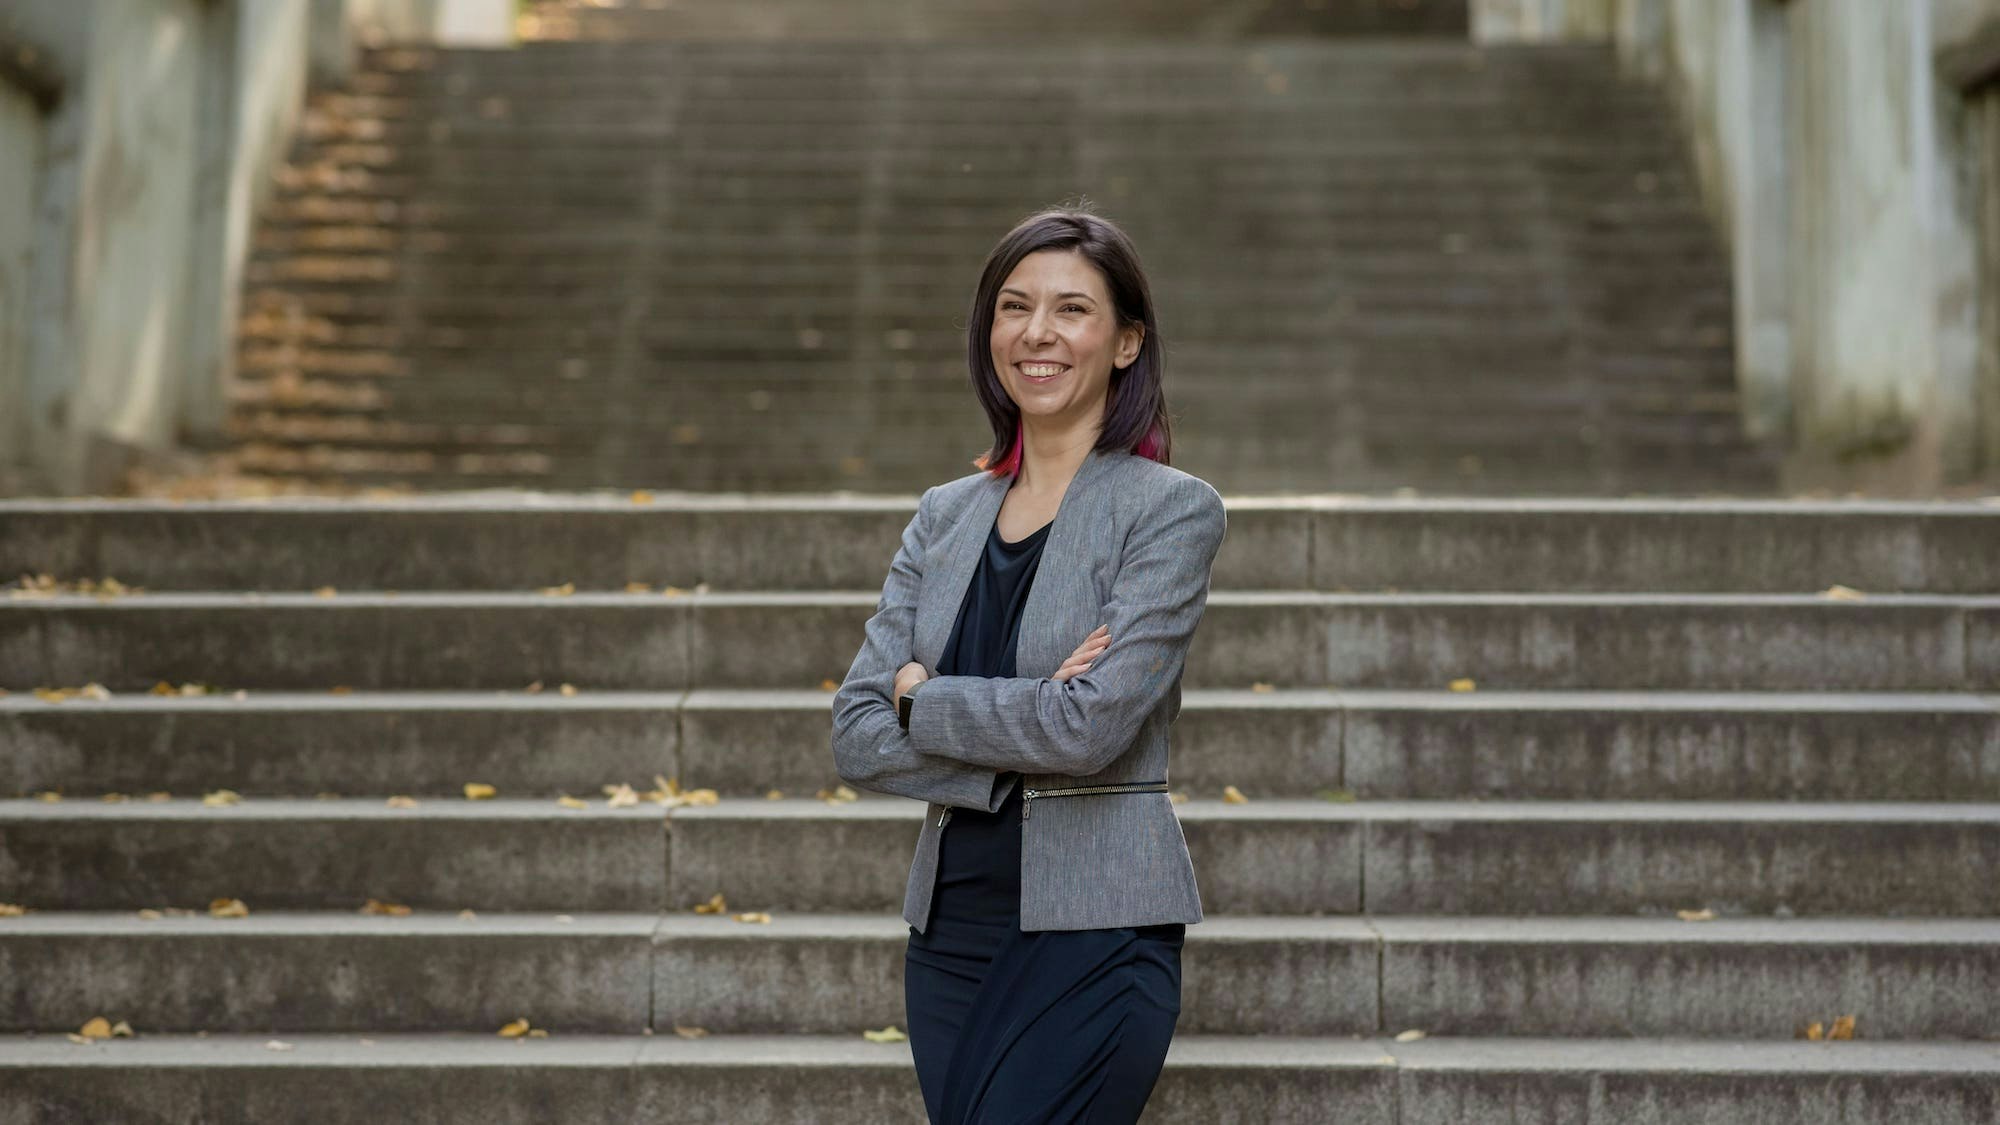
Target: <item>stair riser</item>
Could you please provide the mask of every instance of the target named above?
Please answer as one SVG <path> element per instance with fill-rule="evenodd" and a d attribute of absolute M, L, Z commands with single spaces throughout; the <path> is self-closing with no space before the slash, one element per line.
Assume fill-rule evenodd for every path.
<path fill-rule="evenodd" d="M 582 591 L 619 590 L 630 580 L 727 590 L 878 591 L 915 506 L 909 498 L 835 502 L 797 496 L 779 510 L 683 503 L 664 495 L 638 506 L 622 493 L 552 511 L 501 499 L 488 510 L 391 508 L 385 503 L 286 510 L 260 506 L 102 507 L 0 502 L 0 575 L 49 573 L 63 579 L 112 577 L 150 591 L 251 590 L 525 590 L 572 581 Z M 1582 510 L 1514 504 L 1498 508 L 1390 502 L 1286 506 L 1234 500 L 1212 578 L 1213 591 L 1254 590 L 1525 592 L 1803 592 L 1841 584 L 1871 593 L 1983 594 L 2000 588 L 2000 556 L 1986 549 L 2000 532 L 2000 511 L 1850 512 L 1824 507 L 1659 508 Z"/>
<path fill-rule="evenodd" d="M 0 617 L 0 685 L 12 690 L 99 683 L 114 692 L 147 691 L 159 682 L 201 681 L 223 689 L 525 689 L 532 681 L 590 689 L 804 688 L 844 677 L 876 599 L 850 593 L 790 604 L 615 595 L 440 606 L 402 599 L 318 599 L 311 605 L 240 602 L 173 607 L 164 597 L 128 598 L 110 606 L 72 600 L 32 603 Z M 2000 609 L 1979 602 L 1891 605 L 1879 602 L 1766 603 L 1489 604 L 1310 600 L 1250 602 L 1228 593 L 1212 596 L 1186 662 L 1187 688 L 1246 688 L 1259 681 L 1281 687 L 1411 688 L 1437 690 L 1462 677 L 1489 689 L 1993 691 L 2000 688 Z"/>
<path fill-rule="evenodd" d="M 1302 796 L 1344 786 L 1363 799 L 2000 801 L 2000 710 L 1778 707 L 1768 712 L 1708 709 L 1698 703 L 1640 710 L 1481 706 L 1469 700 L 1450 706 L 1217 706 L 1188 702 L 1173 729 L 1171 779 L 1176 790 L 1212 799 L 1228 784 L 1254 797 Z M 433 709 L 389 704 L 363 712 L 318 709 L 311 703 L 272 711 L 99 709 L 83 702 L 9 713 L 0 722 L 0 798 L 56 789 L 73 799 L 164 790 L 184 796 L 225 787 L 257 797 L 322 793 L 456 796 L 469 778 L 493 784 L 505 795 L 597 794 L 600 785 L 619 779 L 638 785 L 659 774 L 730 797 L 804 796 L 838 784 L 827 743 L 829 716 L 825 706 L 680 707 L 678 695 L 654 701 L 583 709 Z"/>

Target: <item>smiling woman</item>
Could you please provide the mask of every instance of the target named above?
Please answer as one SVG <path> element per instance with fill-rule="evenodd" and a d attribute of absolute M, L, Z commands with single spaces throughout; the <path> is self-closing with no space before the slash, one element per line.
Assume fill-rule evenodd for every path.
<path fill-rule="evenodd" d="M 1077 210 L 1034 214 L 999 241 L 977 286 L 968 334 L 969 376 L 995 435 L 975 474 L 928 490 L 906 534 L 862 649 L 835 699 L 833 749 L 843 777 L 860 786 L 931 801 L 910 875 L 903 916 L 911 925 L 904 972 L 909 1039 L 926 1108 L 932 1122 L 1136 1122 L 1158 1080 L 1180 1010 L 1180 957 L 1187 924 L 1202 918 L 1192 865 L 1167 791 L 1168 727 L 1178 710 L 1180 675 L 1225 526 L 1221 499 L 1205 482 L 1171 468 L 1159 338 L 1148 287 L 1129 239 L 1107 220 Z"/>
<path fill-rule="evenodd" d="M 1102 402 L 1101 447 L 1125 449 L 1163 463 L 1171 462 L 1171 431 L 1162 384 L 1164 354 L 1149 287 L 1132 242 L 1115 224 L 1081 210 L 1053 209 L 1029 217 L 1008 233 L 992 251 L 973 298 L 968 335 L 968 370 L 977 397 L 994 431 L 993 446 L 973 464 L 999 477 L 1019 470 L 1024 413 L 1066 432 Z"/>

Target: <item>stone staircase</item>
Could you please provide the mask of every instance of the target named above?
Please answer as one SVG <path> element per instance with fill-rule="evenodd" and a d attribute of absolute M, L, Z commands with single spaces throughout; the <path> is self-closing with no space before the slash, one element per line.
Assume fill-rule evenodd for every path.
<path fill-rule="evenodd" d="M 913 38 L 866 39 L 869 26 L 797 19 L 760 31 L 730 22 L 805 7 L 692 3 L 671 9 L 570 10 L 627 37 L 534 43 L 514 51 L 377 50 L 349 89 L 320 93 L 247 270 L 241 365 L 224 465 L 250 475 L 332 486 L 852 490 L 895 493 L 963 473 L 989 436 L 964 377 L 964 308 L 985 253 L 1016 218 L 1078 195 L 1132 230 L 1157 287 L 1177 429 L 1175 463 L 1230 494 L 1389 490 L 1508 495 L 1761 495 L 1776 487 L 1779 454 L 1740 437 L 1728 270 L 1662 97 L 1595 47 L 1479 47 L 1463 41 L 1464 4 L 1220 5 L 1205 23 L 1196 5 L 1171 5 L 1145 39 L 1090 34 L 1058 43 L 974 37 L 978 22 L 914 25 Z M 1305 34 L 1310 13 L 1332 21 L 1408 15 L 1395 36 Z M 677 22 L 673 41 L 634 39 L 651 21 Z M 921 6 L 859 5 L 865 16 Z"/>
<path fill-rule="evenodd" d="M 861 1035 L 902 1021 L 900 889 L 922 807 L 890 797 L 831 802 L 830 705 L 913 503 L 907 498 L 494 494 L 372 502 L 0 502 L 0 568 L 72 580 L 115 578 L 143 592 L 19 589 L 0 614 L 0 901 L 29 909 L 0 923 L 0 1122 L 885 1122 L 922 1120 L 906 1045 Z M 1209 918 L 1189 931 L 1181 1030 L 1147 1118 L 1159 1122 L 1974 1125 L 2000 1111 L 2000 508 L 1970 504 L 1292 499 L 1235 500 L 1175 734 L 1172 777 Z M 607 803 L 606 784 L 653 788 L 658 777 L 718 791 L 715 804 Z M 138 1035 L 82 1046 L 66 1037 L 97 1015 Z M 1852 1040 L 1809 1042 L 1800 1031 L 1853 1015 Z M 220 899 L 242 900 L 247 917 L 210 917 Z M 30 688 L 108 688 L 54 701 Z M 495 1034 L 523 1017 L 546 1037 Z M 692 911 L 720 892 L 728 913 Z"/>

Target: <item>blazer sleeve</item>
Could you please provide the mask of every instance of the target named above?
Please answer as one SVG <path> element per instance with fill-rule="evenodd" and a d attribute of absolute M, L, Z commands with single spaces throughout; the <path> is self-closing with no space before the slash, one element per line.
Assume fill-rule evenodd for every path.
<path fill-rule="evenodd" d="M 945 676 L 928 679 L 914 697 L 908 737 L 918 752 L 934 761 L 955 761 L 1000 770 L 1086 776 L 1102 770 L 1132 746 L 1144 721 L 1177 683 L 1208 596 L 1212 565 L 1226 531 L 1222 498 L 1204 480 L 1184 476 L 1130 532 L 1104 615 L 1111 642 L 1087 671 L 1066 680 Z"/>
<path fill-rule="evenodd" d="M 912 658 L 916 604 L 930 529 L 933 488 L 925 492 L 903 535 L 874 614 L 866 622 L 864 640 L 833 700 L 832 750 L 838 775 L 845 781 L 864 789 L 949 805 L 993 811 L 1000 802 L 994 798 L 998 770 L 917 753 L 898 720 L 893 703 L 895 673 Z"/>

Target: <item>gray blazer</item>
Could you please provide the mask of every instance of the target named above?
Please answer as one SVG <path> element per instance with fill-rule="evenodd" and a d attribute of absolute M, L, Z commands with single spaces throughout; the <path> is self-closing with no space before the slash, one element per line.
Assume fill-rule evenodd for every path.
<path fill-rule="evenodd" d="M 1226 529 L 1223 500 L 1204 480 L 1131 453 L 1091 451 L 1075 473 L 1051 527 L 1020 623 L 1015 678 L 935 675 L 935 669 L 1011 480 L 977 473 L 927 489 L 906 529 L 863 643 L 833 700 L 832 748 L 838 775 L 858 788 L 929 801 L 909 878 L 902 918 L 921 932 L 927 925 L 944 811 L 948 806 L 996 810 L 1003 798 L 998 774 L 1020 771 L 1023 786 L 1039 789 L 1168 779 L 1169 724 L 1179 715 L 1184 658 L 1207 601 L 1211 568 Z M 1165 791 L 1048 796 L 1031 802 L 1023 824 L 1021 927 L 1024 931 L 1109 928 L 1202 920 L 1194 871 L 1175 810 Z M 1098 625 L 1109 625 L 1110 644 L 1088 670 L 1061 683 L 1048 677 Z M 909 731 L 902 731 L 892 705 L 895 673 L 913 659 L 933 675 L 915 694 Z"/>

